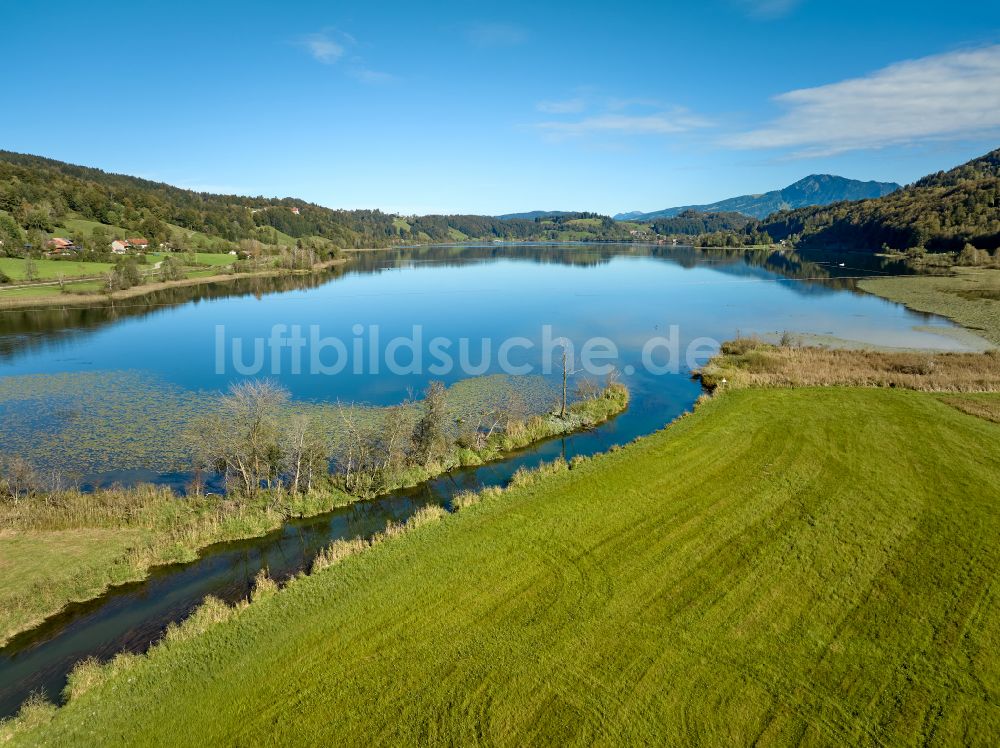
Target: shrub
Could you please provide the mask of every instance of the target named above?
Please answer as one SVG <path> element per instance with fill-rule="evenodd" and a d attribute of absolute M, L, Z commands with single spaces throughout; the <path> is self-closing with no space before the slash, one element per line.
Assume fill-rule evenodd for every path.
<path fill-rule="evenodd" d="M 727 355 L 743 355 L 752 350 L 760 348 L 763 344 L 756 336 L 746 337 L 739 336 L 733 340 L 722 343 L 720 351 Z"/>
<path fill-rule="evenodd" d="M 235 607 L 229 606 L 221 600 L 213 596 L 207 596 L 202 603 L 190 616 L 179 624 L 171 624 L 164 633 L 163 641 L 169 643 L 189 640 L 205 632 L 215 625 L 230 619 L 236 611 Z"/>
<path fill-rule="evenodd" d="M 270 577 L 267 568 L 261 568 L 255 577 L 250 597 L 251 602 L 256 602 L 262 599 L 273 596 L 279 589 L 277 582 Z"/>
<path fill-rule="evenodd" d="M 479 503 L 480 498 L 477 493 L 469 491 L 462 491 L 453 496 L 451 500 L 451 507 L 453 511 L 458 511 Z"/>
<path fill-rule="evenodd" d="M 334 565 L 343 559 L 361 552 L 370 546 L 370 542 L 362 538 L 358 537 L 349 539 L 338 539 L 334 541 L 318 554 L 314 560 L 311 569 L 312 574 Z"/>
<path fill-rule="evenodd" d="M 168 257 L 162 261 L 160 268 L 160 276 L 163 281 L 175 281 L 184 279 L 186 275 L 180 261 L 173 257 Z"/>

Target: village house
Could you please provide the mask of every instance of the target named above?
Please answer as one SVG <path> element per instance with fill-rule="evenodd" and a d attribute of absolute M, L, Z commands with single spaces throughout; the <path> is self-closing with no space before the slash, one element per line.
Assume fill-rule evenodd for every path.
<path fill-rule="evenodd" d="M 62 254 L 77 250 L 78 248 L 70 239 L 59 237 L 54 237 L 47 242 L 46 246 L 50 254 Z"/>
<path fill-rule="evenodd" d="M 115 254 L 124 255 L 131 249 L 142 252 L 148 251 L 149 243 L 146 239 L 139 237 L 127 239 L 115 240 L 111 243 L 111 252 Z"/>
<path fill-rule="evenodd" d="M 295 215 L 300 215 L 300 209 L 297 207 L 293 207 L 289 210 Z"/>

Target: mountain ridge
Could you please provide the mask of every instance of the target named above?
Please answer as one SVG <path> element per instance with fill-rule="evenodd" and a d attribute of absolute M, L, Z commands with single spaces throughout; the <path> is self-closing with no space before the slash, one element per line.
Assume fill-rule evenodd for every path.
<path fill-rule="evenodd" d="M 686 211 L 696 211 L 702 213 L 737 212 L 760 220 L 778 211 L 813 206 L 823 206 L 847 200 L 859 200 L 879 198 L 901 189 L 899 183 L 855 180 L 830 174 L 812 174 L 786 187 L 768 192 L 743 195 L 708 204 L 679 206 L 646 213 L 635 211 L 614 215 L 615 220 L 642 221 L 675 217 Z"/>
<path fill-rule="evenodd" d="M 756 226 L 775 240 L 788 240 L 801 247 L 879 251 L 885 247 L 896 250 L 960 251 L 967 243 L 980 250 L 1000 249 L 1000 148 L 948 170 L 928 175 L 901 189 L 880 198 L 801 208 L 771 216 Z"/>

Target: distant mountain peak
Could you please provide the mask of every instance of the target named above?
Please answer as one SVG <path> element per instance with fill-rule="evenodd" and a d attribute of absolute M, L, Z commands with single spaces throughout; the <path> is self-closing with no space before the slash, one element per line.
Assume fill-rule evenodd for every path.
<path fill-rule="evenodd" d="M 802 207 L 826 205 L 846 200 L 857 200 L 881 197 L 900 189 L 900 184 L 856 180 L 829 174 L 811 174 L 782 189 L 759 194 L 749 194 L 720 201 L 712 204 L 679 206 L 649 213 L 634 212 L 617 214 L 615 220 L 647 220 L 674 217 L 686 210 L 694 210 L 705 213 L 736 212 L 759 219 L 778 211 Z"/>

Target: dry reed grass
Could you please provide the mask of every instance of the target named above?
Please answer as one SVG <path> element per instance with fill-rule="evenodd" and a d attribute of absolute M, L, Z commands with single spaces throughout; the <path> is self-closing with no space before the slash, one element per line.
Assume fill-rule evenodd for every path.
<path fill-rule="evenodd" d="M 751 338 L 743 338 L 723 344 L 720 354 L 711 360 L 698 374 L 705 387 L 711 390 L 718 388 L 837 386 L 886 387 L 936 392 L 1000 392 L 1000 350 L 980 354 L 966 353 L 941 353 L 887 352 L 770 345 Z"/>

